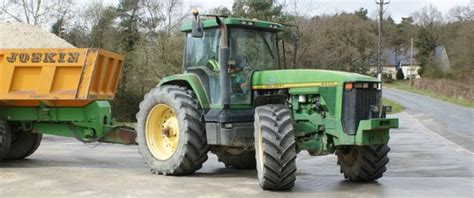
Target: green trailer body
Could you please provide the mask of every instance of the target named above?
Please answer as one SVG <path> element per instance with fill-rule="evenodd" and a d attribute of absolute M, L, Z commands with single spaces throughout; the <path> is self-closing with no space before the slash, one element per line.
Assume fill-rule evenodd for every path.
<path fill-rule="evenodd" d="M 134 139 L 135 135 L 131 133 L 133 130 L 124 126 L 115 124 L 111 112 L 111 107 L 108 101 L 94 101 L 84 107 L 49 107 L 43 104 L 37 107 L 0 107 L 0 117 L 10 123 L 19 125 L 25 128 L 31 129 L 32 133 L 48 134 L 66 137 L 74 137 L 85 142 L 93 142 L 97 141 L 124 144 L 136 144 Z"/>

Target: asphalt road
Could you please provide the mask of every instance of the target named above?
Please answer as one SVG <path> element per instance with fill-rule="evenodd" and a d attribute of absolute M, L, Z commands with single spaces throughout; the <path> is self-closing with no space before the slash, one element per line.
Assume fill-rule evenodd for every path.
<path fill-rule="evenodd" d="M 400 113 L 393 116 L 399 117 L 401 128 L 393 131 L 391 135 L 390 146 L 392 150 L 389 154 L 390 160 L 385 176 L 376 182 L 368 183 L 352 183 L 344 180 L 337 165 L 335 156 L 310 157 L 305 153 L 300 153 L 297 159 L 298 168 L 296 186 L 290 192 L 272 192 L 262 191 L 258 186 L 255 171 L 241 171 L 224 168 L 223 164 L 217 162 L 215 155 L 210 154 L 210 158 L 195 175 L 180 177 L 151 175 L 138 152 L 136 146 L 105 144 L 90 148 L 72 139 L 46 136 L 39 150 L 27 160 L 17 161 L 7 161 L 0 163 L 0 197 L 139 197 L 297 197 L 441 197 L 473 197 L 474 182 L 473 177 L 474 161 L 472 153 L 431 131 L 407 113 Z"/>
<path fill-rule="evenodd" d="M 416 94 L 413 93 L 395 89 L 384 89 L 383 96 L 389 99 L 395 101 L 405 107 L 407 112 L 415 119 L 431 130 L 466 149 L 474 153 L 474 109 L 461 106 L 429 97 Z"/>

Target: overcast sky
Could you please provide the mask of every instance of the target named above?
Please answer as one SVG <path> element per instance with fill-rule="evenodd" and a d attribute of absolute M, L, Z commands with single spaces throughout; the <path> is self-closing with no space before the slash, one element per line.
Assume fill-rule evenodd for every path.
<path fill-rule="evenodd" d="M 351 12 L 362 7 L 368 9 L 370 17 L 376 17 L 377 8 L 374 0 L 279 0 L 279 2 L 285 2 L 288 4 L 290 11 L 294 11 L 294 6 L 293 2 L 297 1 L 297 8 L 304 14 L 309 16 L 327 14 L 332 14 L 345 11 L 346 12 Z M 398 23 L 402 17 L 410 16 L 414 12 L 422 8 L 431 4 L 445 15 L 447 15 L 449 10 L 454 7 L 461 5 L 463 6 L 470 5 L 474 7 L 474 0 L 391 0 L 387 7 L 387 13 Z M 234 0 L 183 0 L 185 7 L 198 7 L 204 12 L 207 10 L 221 6 L 227 7 L 231 9 Z M 116 4 L 119 0 L 103 0 L 108 4 Z M 79 1 L 85 2 L 88 0 L 80 0 Z"/>

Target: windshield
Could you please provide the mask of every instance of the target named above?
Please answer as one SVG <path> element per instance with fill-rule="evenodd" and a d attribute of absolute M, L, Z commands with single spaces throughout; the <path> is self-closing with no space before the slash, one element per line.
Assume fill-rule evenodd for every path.
<path fill-rule="evenodd" d="M 215 29 L 209 29 L 205 30 L 203 38 L 196 38 L 192 37 L 191 33 L 187 34 L 186 42 L 184 66 L 186 68 L 194 66 L 205 66 L 211 63 L 217 62 L 218 58 L 219 45 L 220 33 L 219 29 L 213 28 Z"/>
<path fill-rule="evenodd" d="M 278 52 L 276 44 L 276 33 L 270 32 L 266 32 L 254 30 L 237 28 L 233 28 L 229 30 L 230 34 L 230 59 L 235 61 L 237 65 L 241 65 L 247 67 L 252 70 L 261 70 L 278 69 L 279 67 Z"/>

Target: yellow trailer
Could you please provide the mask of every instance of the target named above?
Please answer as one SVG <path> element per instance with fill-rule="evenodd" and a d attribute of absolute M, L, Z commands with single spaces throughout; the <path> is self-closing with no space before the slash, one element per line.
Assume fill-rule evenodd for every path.
<path fill-rule="evenodd" d="M 121 55 L 100 49 L 74 48 L 70 49 L 0 49 L 0 106 L 39 106 L 41 102 L 49 106 L 72 106 L 81 107 L 86 105 L 95 100 L 111 100 L 114 98 L 118 84 L 124 57 Z"/>

